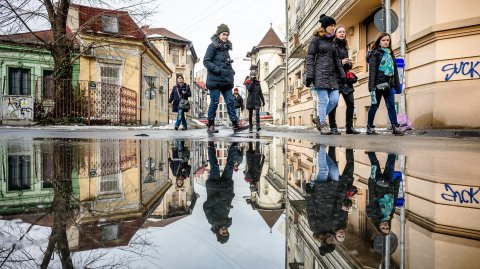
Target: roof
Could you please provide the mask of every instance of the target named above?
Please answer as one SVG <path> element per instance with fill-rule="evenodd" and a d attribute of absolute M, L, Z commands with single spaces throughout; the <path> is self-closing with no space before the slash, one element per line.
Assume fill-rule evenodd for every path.
<path fill-rule="evenodd" d="M 144 26 L 141 28 L 148 38 L 161 38 L 163 37 L 171 39 L 188 43 L 192 42 L 191 41 L 177 34 L 176 34 L 165 28 L 149 28 L 149 26 Z"/>
<path fill-rule="evenodd" d="M 261 216 L 270 228 L 273 228 L 274 225 L 278 220 L 283 213 L 284 211 L 284 209 L 267 210 L 263 209 L 257 209 L 257 210 Z"/>
<path fill-rule="evenodd" d="M 262 47 L 272 47 L 285 48 L 285 47 L 283 43 L 273 29 L 274 28 L 270 28 L 263 38 L 257 46 L 257 47 L 261 48 Z"/>
<path fill-rule="evenodd" d="M 6 42 L 18 44 L 39 45 L 44 45 L 44 43 L 38 39 L 35 35 L 36 35 L 45 41 L 51 43 L 53 43 L 54 40 L 53 35 L 53 31 L 51 30 L 46 30 L 42 31 L 30 32 L 14 34 L 6 35 L 1 35 L 0 37 L 0 41 L 4 41 Z"/>
<path fill-rule="evenodd" d="M 81 28 L 83 33 L 88 34 L 93 34 L 112 35 L 117 37 L 120 36 L 125 38 L 144 39 L 145 36 L 141 30 L 131 17 L 127 11 L 116 10 L 112 10 L 86 6 L 75 4 L 71 4 L 71 7 L 77 9 L 79 14 L 79 25 Z M 113 16 L 118 18 L 119 28 L 119 33 L 108 33 L 102 31 L 102 16 L 107 15 Z"/>

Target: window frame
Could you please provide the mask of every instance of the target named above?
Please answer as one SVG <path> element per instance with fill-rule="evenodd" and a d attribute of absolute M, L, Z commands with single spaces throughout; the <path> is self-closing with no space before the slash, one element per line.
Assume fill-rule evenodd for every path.
<path fill-rule="evenodd" d="M 19 67 L 9 67 L 7 72 L 8 78 L 8 95 L 11 96 L 31 96 L 32 92 L 32 82 L 31 75 L 32 71 L 31 68 Z M 13 78 L 12 80 L 13 72 L 13 71 L 26 71 L 27 72 L 28 82 L 24 85 L 23 78 L 23 72 L 20 78 L 20 84 L 19 89 L 17 94 L 13 93 L 12 92 Z M 26 95 L 21 93 L 25 91 L 22 86 L 24 86 L 27 85 L 27 91 Z"/>

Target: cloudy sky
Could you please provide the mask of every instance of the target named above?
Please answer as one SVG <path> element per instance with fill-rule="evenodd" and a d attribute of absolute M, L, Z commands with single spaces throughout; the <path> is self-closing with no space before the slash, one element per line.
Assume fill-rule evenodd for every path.
<path fill-rule="evenodd" d="M 175 0 L 158 0 L 158 13 L 149 18 L 147 22 L 151 27 L 163 27 L 179 35 L 192 41 L 197 54 L 200 58 L 200 62 L 195 67 L 195 72 L 204 68 L 202 61 L 207 47 L 211 43 L 210 38 L 215 32 L 218 25 L 224 23 L 228 25 L 230 29 L 230 39 L 233 44 L 233 49 L 230 53 L 231 57 L 234 61 L 234 68 L 236 72 L 235 80 L 236 84 L 242 84 L 244 78 L 248 73 L 250 62 L 243 60 L 252 47 L 258 44 L 269 29 L 271 23 L 273 28 L 282 41 L 285 36 L 285 1 L 281 0 Z"/>

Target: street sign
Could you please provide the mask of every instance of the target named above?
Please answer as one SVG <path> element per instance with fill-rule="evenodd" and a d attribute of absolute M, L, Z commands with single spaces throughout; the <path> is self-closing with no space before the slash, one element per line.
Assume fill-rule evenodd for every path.
<path fill-rule="evenodd" d="M 404 58 L 398 57 L 400 58 L 396 58 L 396 63 L 399 77 L 400 85 L 400 92 L 398 94 L 402 92 L 403 92 L 403 87 L 404 75 L 404 71 L 405 63 Z"/>
<path fill-rule="evenodd" d="M 145 160 L 144 164 L 145 168 L 149 170 L 154 170 L 156 168 L 156 164 L 155 159 L 151 158 L 153 157 L 149 157 Z"/>
<path fill-rule="evenodd" d="M 381 32 L 386 32 L 386 9 L 380 9 L 375 13 L 374 18 L 374 24 L 378 31 Z M 398 27 L 399 23 L 399 20 L 397 15 L 394 11 L 390 9 L 391 19 L 391 24 L 390 22 L 391 28 L 391 33 L 395 32 Z"/>

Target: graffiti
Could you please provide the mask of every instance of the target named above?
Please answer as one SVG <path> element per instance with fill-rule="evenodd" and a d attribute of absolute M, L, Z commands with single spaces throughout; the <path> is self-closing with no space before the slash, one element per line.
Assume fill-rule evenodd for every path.
<path fill-rule="evenodd" d="M 477 70 L 477 66 L 479 66 L 480 65 L 480 61 L 475 62 L 473 61 L 462 61 L 459 63 L 452 63 L 444 65 L 441 70 L 445 73 L 447 73 L 445 76 L 445 81 L 449 81 L 453 76 L 458 75 L 470 76 L 470 78 L 480 78 L 480 70 Z"/>
<path fill-rule="evenodd" d="M 476 195 L 480 192 L 480 187 L 471 187 L 468 189 L 459 190 L 455 190 L 448 184 L 444 184 L 445 190 L 446 192 L 442 193 L 441 196 L 444 200 L 451 202 L 457 202 L 461 204 L 479 204 L 479 202 L 477 198 L 480 198 Z"/>
<path fill-rule="evenodd" d="M 20 119 L 26 119 L 27 117 L 27 113 L 31 113 L 32 112 L 32 108 L 28 106 L 28 102 L 27 102 L 26 98 L 8 98 L 8 107 L 10 114 L 10 116 L 13 116 Z"/>

